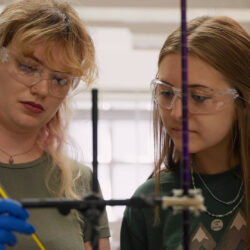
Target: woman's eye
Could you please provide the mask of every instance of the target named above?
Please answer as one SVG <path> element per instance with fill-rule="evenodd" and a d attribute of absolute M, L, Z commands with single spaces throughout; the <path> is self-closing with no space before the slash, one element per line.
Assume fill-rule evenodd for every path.
<path fill-rule="evenodd" d="M 18 65 L 19 69 L 26 73 L 32 73 L 37 72 L 37 68 L 35 67 L 20 63 Z"/>
<path fill-rule="evenodd" d="M 172 97 L 173 96 L 173 92 L 169 91 L 161 91 L 160 94 L 161 96 L 165 97 L 169 98 L 167 97 Z"/>
<path fill-rule="evenodd" d="M 52 82 L 55 84 L 62 86 L 64 86 L 68 85 L 68 82 L 70 82 L 66 79 L 58 78 L 54 78 Z"/>
<path fill-rule="evenodd" d="M 192 97 L 195 101 L 200 102 L 204 102 L 210 99 L 210 97 L 203 96 L 199 95 L 194 95 L 193 93 Z"/>

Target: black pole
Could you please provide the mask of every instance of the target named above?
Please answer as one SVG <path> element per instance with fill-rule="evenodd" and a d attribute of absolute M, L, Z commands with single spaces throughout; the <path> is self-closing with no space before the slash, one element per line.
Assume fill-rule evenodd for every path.
<path fill-rule="evenodd" d="M 98 178 L 97 180 L 98 172 L 98 90 L 96 89 L 92 89 L 92 133 L 93 151 L 93 160 L 92 164 L 93 168 L 93 175 L 92 190 L 94 193 L 98 193 Z"/>
<path fill-rule="evenodd" d="M 93 193 L 92 199 L 93 197 L 95 200 L 95 195 L 97 195 L 98 191 L 98 138 L 98 90 L 96 89 L 92 89 L 92 132 L 93 154 L 93 160 L 92 164 L 93 168 L 92 189 Z M 99 236 L 98 223 L 99 225 L 99 218 L 102 212 L 97 206 L 93 206 L 92 208 L 87 210 L 85 213 L 86 216 L 86 213 L 89 220 L 90 220 L 92 225 L 91 242 L 93 250 L 98 250 Z"/>

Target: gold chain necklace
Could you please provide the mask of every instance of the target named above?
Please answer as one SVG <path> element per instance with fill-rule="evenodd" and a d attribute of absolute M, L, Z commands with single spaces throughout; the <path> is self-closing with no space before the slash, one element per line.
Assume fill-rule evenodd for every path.
<path fill-rule="evenodd" d="M 22 153 L 14 154 L 12 155 L 1 149 L 0 150 L 0 151 L 9 157 L 9 161 L 8 159 L 10 165 L 14 164 L 14 158 L 12 157 L 22 155 L 30 152 L 34 147 L 34 145 L 32 145 L 32 147 L 28 150 Z"/>

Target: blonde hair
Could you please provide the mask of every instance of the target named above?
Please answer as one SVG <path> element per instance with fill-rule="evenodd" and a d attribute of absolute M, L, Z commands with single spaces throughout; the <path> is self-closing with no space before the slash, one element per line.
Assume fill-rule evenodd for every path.
<path fill-rule="evenodd" d="M 15 0 L 8 4 L 0 15 L 0 46 L 6 46 L 11 43 L 14 37 L 17 37 L 18 44 L 21 48 L 24 54 L 33 54 L 33 45 L 41 42 L 44 44 L 46 64 L 54 70 L 65 70 L 75 76 L 77 76 L 88 85 L 92 83 L 96 76 L 97 72 L 95 61 L 95 52 L 93 43 L 81 20 L 75 11 L 66 1 L 48 0 Z M 51 172 L 48 176 L 52 177 L 52 172 L 59 169 L 59 188 L 53 191 L 56 195 L 70 197 L 74 198 L 78 197 L 75 186 L 75 179 L 78 176 L 73 174 L 74 170 L 72 165 L 65 155 L 65 146 L 67 142 L 66 130 L 68 126 L 68 118 L 70 111 L 68 101 L 66 97 L 61 106 L 53 118 L 45 127 L 41 129 L 41 133 L 37 141 L 38 145 L 52 158 L 52 165 Z M 60 47 L 64 64 L 58 66 L 52 52 L 55 47 Z M 71 88 L 75 89 L 79 83 L 79 81 Z M 50 181 L 48 178 L 47 182 L 48 186 Z"/>
<path fill-rule="evenodd" d="M 249 69 L 250 61 L 250 39 L 249 35 L 237 22 L 230 18 L 226 17 L 201 17 L 193 20 L 188 23 L 188 53 L 198 57 L 220 72 L 229 84 L 239 92 L 240 98 L 236 99 L 235 104 L 236 118 L 232 130 L 232 152 L 239 157 L 243 173 L 245 189 L 247 220 L 246 247 L 250 247 L 250 171 L 249 167 L 250 157 L 250 107 L 249 103 L 250 99 L 250 73 Z M 161 120 L 158 109 L 155 103 L 153 113 L 154 121 L 155 155 L 156 194 L 159 194 L 160 170 L 161 165 L 164 164 L 167 169 L 179 166 L 179 157 L 176 158 L 176 154 L 174 144 L 167 132 Z M 166 40 L 160 52 L 158 66 L 166 55 L 180 53 L 181 49 L 181 31 L 179 27 Z"/>

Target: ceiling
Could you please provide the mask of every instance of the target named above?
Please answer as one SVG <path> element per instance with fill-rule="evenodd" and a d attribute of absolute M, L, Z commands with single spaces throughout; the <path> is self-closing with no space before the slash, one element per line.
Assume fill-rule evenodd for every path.
<path fill-rule="evenodd" d="M 176 28 L 180 21 L 180 0 L 95 0 L 69 0 L 76 8 L 89 27 L 121 27 L 128 28 L 132 35 L 134 48 L 159 49 L 166 36 L 173 30 Z M 200 15 L 227 15 L 234 18 L 242 24 L 242 26 L 250 32 L 250 0 L 208 0 L 187 0 L 188 9 L 187 16 L 189 20 Z"/>

